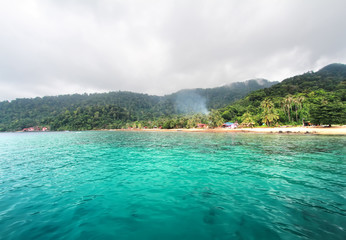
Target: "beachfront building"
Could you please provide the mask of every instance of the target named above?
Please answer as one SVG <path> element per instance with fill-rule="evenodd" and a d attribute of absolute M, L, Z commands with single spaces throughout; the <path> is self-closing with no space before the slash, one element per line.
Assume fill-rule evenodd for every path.
<path fill-rule="evenodd" d="M 222 125 L 225 129 L 226 128 L 234 129 L 238 127 L 238 123 L 236 121 L 235 123 L 231 122 L 227 122 Z"/>
<path fill-rule="evenodd" d="M 45 131 L 49 131 L 48 127 L 43 127 L 41 128 L 37 126 L 33 127 L 25 128 L 22 129 L 23 132 L 32 132 Z"/>

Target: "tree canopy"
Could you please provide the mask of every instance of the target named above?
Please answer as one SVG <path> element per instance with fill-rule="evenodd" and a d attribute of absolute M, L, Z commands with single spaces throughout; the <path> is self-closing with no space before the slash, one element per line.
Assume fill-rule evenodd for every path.
<path fill-rule="evenodd" d="M 249 94 L 244 98 L 231 104 L 226 107 L 221 109 L 222 116 L 228 121 L 237 121 L 242 122 L 246 125 L 253 121 L 259 126 L 263 122 L 268 125 L 275 123 L 280 124 L 299 125 L 303 124 L 303 121 L 308 121 L 315 125 L 324 124 L 346 124 L 346 65 L 342 64 L 332 64 L 323 68 L 316 73 L 310 72 L 287 79 L 269 88 L 255 91 Z M 251 115 L 251 120 L 247 117 Z"/>
<path fill-rule="evenodd" d="M 128 92 L 118 92 L 87 94 L 78 94 L 28 99 L 19 99 L 0 102 L 0 131 L 16 131 L 33 126 L 47 126 L 52 130 L 85 130 L 135 127 L 190 128 L 195 127 L 199 124 L 207 124 L 211 127 L 219 127 L 224 121 L 238 122 L 245 126 L 265 125 L 270 126 L 286 124 L 291 125 L 302 125 L 303 121 L 315 124 L 346 124 L 346 65 L 340 64 L 331 64 L 316 72 L 309 72 L 286 79 L 277 84 L 263 80 L 251 80 L 244 83 L 235 83 L 214 89 L 198 89 L 184 90 L 165 96 L 157 96 Z"/>

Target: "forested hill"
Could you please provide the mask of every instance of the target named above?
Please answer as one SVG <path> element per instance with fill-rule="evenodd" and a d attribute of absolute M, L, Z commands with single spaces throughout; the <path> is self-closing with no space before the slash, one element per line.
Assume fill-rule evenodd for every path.
<path fill-rule="evenodd" d="M 233 102 L 242 98 L 251 92 L 256 90 L 261 89 L 267 88 L 274 85 L 279 82 L 271 82 L 265 79 L 252 79 L 244 82 L 237 82 L 222 86 L 222 87 L 202 89 L 203 88 L 192 89 L 188 89 L 182 90 L 172 94 L 164 96 L 156 107 L 155 105 L 155 111 L 162 112 L 166 115 L 173 114 L 202 113 L 206 113 L 212 109 L 218 109 L 224 107 Z"/>
<path fill-rule="evenodd" d="M 53 96 L 29 99 L 17 99 L 10 102 L 6 101 L 0 102 L 0 131 L 14 131 L 33 126 L 41 126 L 46 125 L 50 126 L 52 130 L 63 129 L 75 130 L 105 128 L 118 128 L 123 127 L 125 122 L 131 122 L 141 120 L 151 120 L 160 117 L 173 115 L 175 114 L 204 112 L 213 108 L 217 108 L 225 106 L 236 100 L 240 99 L 250 92 L 256 90 L 271 86 L 276 83 L 261 79 L 237 83 L 233 83 L 222 87 L 205 89 L 197 89 L 183 90 L 176 93 L 164 96 L 155 96 L 144 94 L 129 92 L 117 92 L 86 94 L 80 94 Z"/>
<path fill-rule="evenodd" d="M 326 66 L 317 72 L 308 72 L 304 74 L 296 76 L 283 80 L 281 83 L 269 88 L 264 91 L 267 96 L 284 96 L 289 94 L 293 94 L 311 91 L 315 91 L 321 89 L 328 91 L 334 91 L 343 87 L 338 84 L 344 84 L 346 76 L 346 65 L 334 63 Z"/>
<path fill-rule="evenodd" d="M 192 103 L 189 99 L 194 100 L 193 102 L 197 102 L 198 98 L 200 97 L 205 100 L 207 109 L 215 109 L 220 108 L 226 106 L 230 103 L 240 99 L 247 95 L 249 93 L 256 90 L 267 88 L 274 85 L 279 82 L 271 82 L 265 79 L 253 79 L 242 82 L 237 82 L 227 85 L 220 87 L 214 88 L 200 89 L 202 88 L 188 90 L 183 90 L 166 97 L 169 99 L 174 99 L 180 105 L 185 105 L 186 109 Z M 197 95 L 197 99 L 193 98 Z"/>
<path fill-rule="evenodd" d="M 302 124 L 303 119 L 306 121 L 310 121 L 314 124 L 346 124 L 346 65 L 334 63 L 327 66 L 316 72 L 309 72 L 283 80 L 282 82 L 269 88 L 258 90 L 251 93 L 244 98 L 220 110 L 224 119 L 231 121 L 237 121 L 242 122 L 246 125 L 260 125 L 264 123 L 271 125 L 275 124 Z"/>

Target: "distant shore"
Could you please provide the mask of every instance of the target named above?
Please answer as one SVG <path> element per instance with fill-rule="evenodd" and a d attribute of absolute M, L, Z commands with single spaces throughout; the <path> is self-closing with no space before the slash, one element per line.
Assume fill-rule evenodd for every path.
<path fill-rule="evenodd" d="M 222 128 L 208 129 L 210 128 L 203 129 L 199 128 L 187 129 L 115 129 L 109 131 L 135 131 L 158 132 L 199 132 L 222 133 L 228 133 L 226 132 L 235 133 L 262 133 L 285 134 L 308 134 L 331 135 L 346 135 L 346 125 L 342 126 L 322 127 L 270 127 L 240 128 L 234 129 Z"/>

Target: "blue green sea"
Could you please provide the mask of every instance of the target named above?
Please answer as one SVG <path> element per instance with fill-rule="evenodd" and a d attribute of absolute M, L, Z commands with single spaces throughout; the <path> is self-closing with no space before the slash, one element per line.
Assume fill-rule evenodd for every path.
<path fill-rule="evenodd" d="M 165 132 L 131 132 L 92 131 L 88 132 L 0 133 L 0 239 L 84 239 L 192 239 L 196 240 L 211 239 L 319 239 L 323 240 L 346 239 L 346 138 L 342 136 L 295 135 L 283 134 L 209 133 Z"/>

